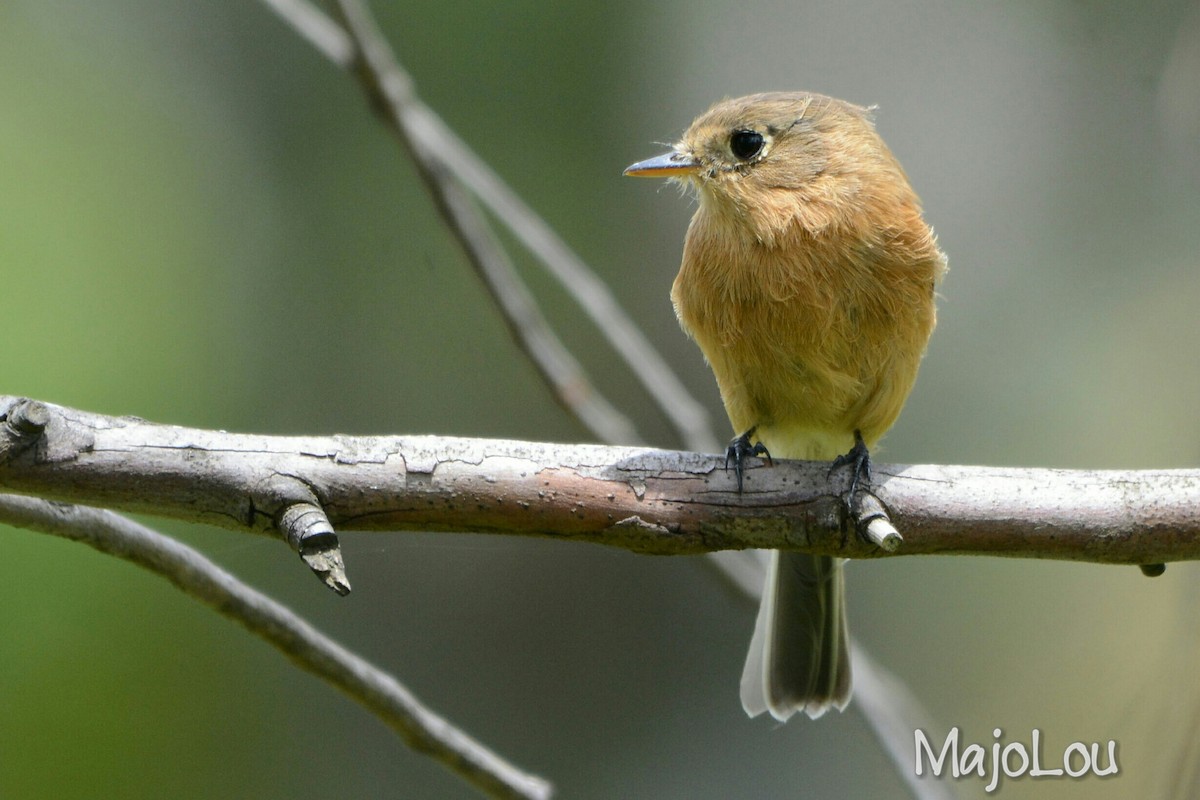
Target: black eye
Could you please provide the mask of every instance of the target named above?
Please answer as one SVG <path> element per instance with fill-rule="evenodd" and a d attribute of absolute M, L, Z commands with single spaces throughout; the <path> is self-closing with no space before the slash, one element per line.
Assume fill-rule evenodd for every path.
<path fill-rule="evenodd" d="M 734 156 L 741 160 L 749 160 L 760 153 L 764 144 L 764 137 L 754 130 L 739 130 L 732 133 L 730 140 L 730 147 Z"/>

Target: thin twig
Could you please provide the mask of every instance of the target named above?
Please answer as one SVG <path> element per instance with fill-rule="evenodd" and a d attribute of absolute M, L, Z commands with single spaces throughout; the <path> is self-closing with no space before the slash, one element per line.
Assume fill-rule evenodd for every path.
<path fill-rule="evenodd" d="M 102 552 L 125 559 L 161 575 L 189 595 L 239 623 L 289 657 L 296 665 L 338 688 L 385 722 L 411 747 L 430 756 L 490 796 L 501 798 L 549 798 L 551 784 L 514 766 L 430 710 L 394 678 L 312 627 L 289 609 L 238 580 L 198 552 L 170 538 L 109 511 L 10 495 L 0 495 L 0 522 L 82 542 Z"/>
<path fill-rule="evenodd" d="M 291 26 L 295 32 L 310 43 L 314 49 L 336 65 L 348 70 L 353 63 L 355 48 L 345 30 L 307 0 L 259 0 Z"/>
<path fill-rule="evenodd" d="M 338 6 L 357 54 L 352 68 L 373 106 L 405 144 L 450 231 L 492 295 L 514 337 L 564 407 L 604 442 L 640 443 L 633 423 L 613 406 L 593 385 L 580 365 L 557 338 L 484 218 L 436 148 L 424 144 L 415 136 L 413 107 L 417 104 L 410 77 L 401 71 L 365 6 L 352 0 L 340 0 Z"/>
<path fill-rule="evenodd" d="M 715 452 L 721 444 L 713 432 L 710 414 L 687 390 L 671 368 L 637 326 L 626 314 L 603 282 L 521 198 L 436 115 L 427 106 L 419 106 L 414 112 L 414 130 L 423 142 L 443 142 L 442 152 L 455 173 L 540 261 L 579 304 L 632 371 L 680 436 L 683 447 L 696 452 Z"/>
<path fill-rule="evenodd" d="M 914 730 L 920 729 L 929 734 L 936 729 L 928 714 L 904 682 L 884 668 L 867 653 L 862 646 L 851 640 L 850 650 L 854 680 L 855 703 L 861 710 L 877 740 L 897 769 L 897 773 L 917 800 L 954 800 L 958 795 L 955 783 L 940 779 L 935 775 L 917 776 L 914 767 Z M 943 737 L 930 736 L 931 740 L 941 741 Z"/>
<path fill-rule="evenodd" d="M 616 301 L 603 282 L 530 207 L 429 108 L 416 97 L 412 81 L 395 60 L 364 6 L 358 2 L 343 2 L 340 7 L 349 28 L 356 33 L 353 37 L 304 0 L 262 0 L 330 61 L 347 71 L 355 68 L 356 38 L 367 57 L 368 71 L 358 70 L 359 79 L 375 101 L 385 100 L 389 122 L 404 136 L 419 165 L 432 166 L 462 182 L 519 240 L 577 302 L 634 373 L 679 434 L 686 449 L 712 453 L 719 447 L 706 409 L 690 395 L 672 369 Z M 633 444 L 634 439 L 603 436 L 603 442 Z M 527 345 L 524 349 L 537 364 L 543 356 Z M 514 272 L 509 279 L 525 291 Z M 522 317 L 510 316 L 510 324 L 521 323 Z"/>

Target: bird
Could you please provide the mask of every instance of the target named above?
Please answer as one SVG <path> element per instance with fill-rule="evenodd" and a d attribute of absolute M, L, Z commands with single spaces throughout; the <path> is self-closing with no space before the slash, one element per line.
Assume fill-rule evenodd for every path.
<path fill-rule="evenodd" d="M 697 117 L 669 152 L 628 166 L 627 176 L 672 178 L 694 192 L 697 204 L 685 237 L 682 263 L 670 292 L 681 329 L 697 343 L 713 373 L 735 435 L 726 452 L 726 468 L 734 466 L 738 495 L 743 494 L 746 469 L 756 457 L 832 461 L 831 469 L 850 467 L 849 491 L 840 495 L 851 508 L 858 490 L 870 488 L 870 453 L 895 421 L 910 392 L 936 322 L 935 294 L 948 264 L 904 170 L 875 129 L 874 109 L 810 92 L 769 92 L 722 100 Z M 801 710 L 815 720 L 831 708 L 844 709 L 852 694 L 842 558 L 771 550 L 762 598 L 740 684 L 742 707 L 751 718 L 766 712 L 783 722 Z"/>

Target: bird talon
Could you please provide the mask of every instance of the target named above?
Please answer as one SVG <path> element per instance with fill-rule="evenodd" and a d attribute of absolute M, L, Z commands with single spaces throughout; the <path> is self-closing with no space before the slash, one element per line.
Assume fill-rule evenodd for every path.
<path fill-rule="evenodd" d="M 739 495 L 743 489 L 744 460 L 748 458 L 760 456 L 764 458 L 768 464 L 774 466 L 769 452 L 762 442 L 752 443 L 751 439 L 757 427 L 753 427 L 731 441 L 726 450 L 725 457 L 725 469 L 728 470 L 730 461 L 733 461 Z"/>
<path fill-rule="evenodd" d="M 855 498 L 860 489 L 866 492 L 870 489 L 872 482 L 870 454 L 859 430 L 854 430 L 855 443 L 849 452 L 841 455 L 834 459 L 826 477 L 832 478 L 833 473 L 840 468 L 846 466 L 850 466 L 850 482 L 848 490 L 842 497 L 848 511 L 854 515 L 856 505 Z"/>

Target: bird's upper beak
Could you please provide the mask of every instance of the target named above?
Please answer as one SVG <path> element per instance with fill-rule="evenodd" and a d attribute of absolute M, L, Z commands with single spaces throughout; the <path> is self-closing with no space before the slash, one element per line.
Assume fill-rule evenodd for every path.
<path fill-rule="evenodd" d="M 695 172 L 700 166 L 698 161 L 688 154 L 674 151 L 632 164 L 623 171 L 625 175 L 637 177 L 680 177 L 686 174 Z"/>

